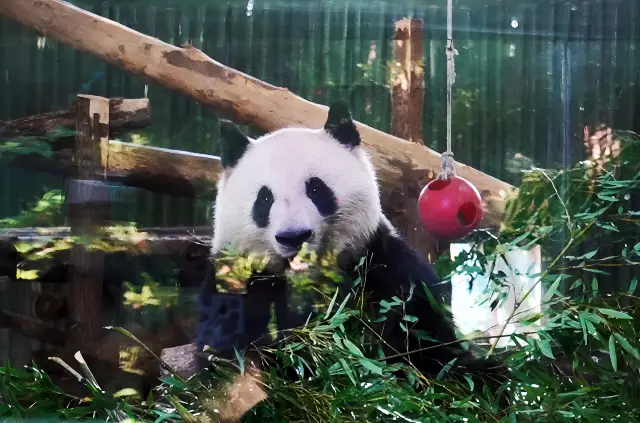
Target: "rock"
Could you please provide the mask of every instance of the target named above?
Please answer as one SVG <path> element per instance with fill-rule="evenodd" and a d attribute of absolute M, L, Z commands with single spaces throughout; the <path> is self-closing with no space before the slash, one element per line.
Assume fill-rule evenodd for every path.
<path fill-rule="evenodd" d="M 184 345 L 163 349 L 159 357 L 172 368 L 176 373 L 185 378 L 189 378 L 197 372 L 197 360 L 196 358 L 197 348 L 195 344 L 188 344 Z M 161 367 L 160 370 L 161 376 L 166 376 L 170 373 Z"/>

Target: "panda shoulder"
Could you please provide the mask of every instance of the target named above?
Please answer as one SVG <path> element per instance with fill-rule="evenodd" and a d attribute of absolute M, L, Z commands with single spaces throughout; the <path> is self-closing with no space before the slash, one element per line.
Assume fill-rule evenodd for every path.
<path fill-rule="evenodd" d="M 368 253 L 371 261 L 367 275 L 367 281 L 373 283 L 377 290 L 387 291 L 399 289 L 405 291 L 413 284 L 423 283 L 429 286 L 438 284 L 440 280 L 430 263 L 425 259 L 413 248 L 406 241 L 385 218 L 381 223 L 369 242 Z"/>

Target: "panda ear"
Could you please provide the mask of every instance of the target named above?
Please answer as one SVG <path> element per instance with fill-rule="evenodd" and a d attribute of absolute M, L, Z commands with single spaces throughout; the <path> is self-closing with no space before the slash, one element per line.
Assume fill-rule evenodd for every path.
<path fill-rule="evenodd" d="M 232 168 L 236 166 L 238 162 L 246 152 L 250 144 L 249 138 L 243 134 L 241 132 L 237 126 L 228 120 L 221 120 L 220 125 L 221 162 L 224 169 Z"/>
<path fill-rule="evenodd" d="M 360 145 L 360 135 L 352 119 L 348 104 L 344 100 L 339 100 L 331 105 L 328 113 L 328 117 L 326 122 L 324 128 L 331 136 L 344 146 L 351 149 Z"/>

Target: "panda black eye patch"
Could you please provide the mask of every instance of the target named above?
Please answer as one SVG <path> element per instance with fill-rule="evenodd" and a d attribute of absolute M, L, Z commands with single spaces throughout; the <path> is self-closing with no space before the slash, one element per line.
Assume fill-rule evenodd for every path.
<path fill-rule="evenodd" d="M 272 192 L 267 186 L 262 186 L 259 190 L 253 205 L 252 212 L 252 217 L 254 221 L 259 228 L 264 228 L 268 226 L 269 222 L 269 217 L 271 208 L 274 202 L 274 197 Z"/>
<path fill-rule="evenodd" d="M 337 200 L 333 191 L 318 177 L 311 177 L 306 182 L 306 194 L 316 207 L 319 212 L 322 216 L 330 216 L 337 212 L 338 207 Z"/>

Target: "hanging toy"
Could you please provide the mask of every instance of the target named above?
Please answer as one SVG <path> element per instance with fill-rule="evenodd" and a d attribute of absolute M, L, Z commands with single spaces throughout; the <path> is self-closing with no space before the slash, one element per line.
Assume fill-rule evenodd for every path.
<path fill-rule="evenodd" d="M 443 170 L 439 176 L 424 187 L 419 197 L 418 208 L 420 218 L 425 229 L 439 240 L 448 241 L 459 239 L 469 234 L 477 227 L 483 216 L 481 196 L 476 188 L 465 179 L 456 175 L 452 167 L 447 170 Z M 447 161 L 446 156 L 453 162 L 453 157 L 447 153 L 443 153 L 443 162 Z M 453 170 L 453 174 L 448 173 Z"/>
<path fill-rule="evenodd" d="M 424 187 L 419 197 L 418 204 L 419 215 L 425 230 L 440 240 L 449 241 L 462 238 L 470 233 L 477 227 L 483 216 L 481 196 L 476 188 L 465 179 L 456 175 L 453 154 L 451 144 L 451 132 L 452 114 L 451 110 L 452 98 L 452 87 L 455 81 L 454 56 L 458 54 L 453 45 L 452 32 L 452 0 L 448 0 L 447 31 L 448 37 L 446 50 L 447 56 L 447 151 L 442 154 L 441 172 L 438 177 Z"/>

